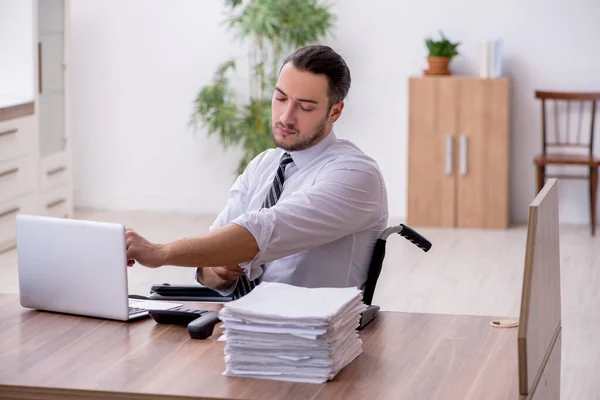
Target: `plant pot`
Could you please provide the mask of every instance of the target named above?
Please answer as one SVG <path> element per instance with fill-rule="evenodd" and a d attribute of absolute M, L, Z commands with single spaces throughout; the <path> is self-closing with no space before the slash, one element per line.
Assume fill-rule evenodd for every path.
<path fill-rule="evenodd" d="M 450 70 L 449 72 L 448 65 L 450 60 L 446 57 L 429 57 L 427 58 L 429 65 L 429 69 L 424 71 L 426 75 L 450 75 Z"/>

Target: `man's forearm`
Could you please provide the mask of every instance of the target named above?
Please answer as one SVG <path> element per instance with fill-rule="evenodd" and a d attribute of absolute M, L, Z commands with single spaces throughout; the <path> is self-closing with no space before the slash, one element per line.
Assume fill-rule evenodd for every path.
<path fill-rule="evenodd" d="M 169 265 L 189 267 L 213 267 L 227 265 L 236 265 L 253 259 L 259 251 L 256 241 L 250 232 L 246 229 L 236 224 L 230 223 L 230 224 L 201 236 L 192 238 L 186 238 L 167 244 L 162 247 L 163 257 L 163 265 Z"/>

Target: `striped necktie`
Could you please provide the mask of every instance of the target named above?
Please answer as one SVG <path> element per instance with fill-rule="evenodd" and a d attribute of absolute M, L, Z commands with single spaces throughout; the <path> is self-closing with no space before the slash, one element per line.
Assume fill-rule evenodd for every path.
<path fill-rule="evenodd" d="M 274 177 L 272 185 L 263 203 L 262 208 L 269 208 L 276 204 L 283 190 L 284 180 L 284 172 L 287 165 L 293 162 L 292 157 L 287 152 L 282 155 L 279 166 Z M 252 281 L 249 280 L 246 275 L 243 275 L 238 278 L 238 282 L 232 296 L 235 299 L 242 297 L 247 294 L 257 286 L 260 282 L 260 277 Z"/>

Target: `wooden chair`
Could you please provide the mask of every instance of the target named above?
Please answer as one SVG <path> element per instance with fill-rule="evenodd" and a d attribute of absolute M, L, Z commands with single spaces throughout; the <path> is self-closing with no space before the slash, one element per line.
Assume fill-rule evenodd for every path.
<path fill-rule="evenodd" d="M 600 159 L 593 157 L 594 131 L 596 108 L 596 101 L 600 100 L 600 93 L 535 91 L 535 98 L 541 100 L 542 132 L 542 154 L 537 155 L 534 160 L 537 170 L 537 193 L 541 190 L 547 178 L 580 179 L 589 179 L 589 194 L 591 234 L 595 236 L 596 214 L 596 196 L 598 181 L 598 167 L 600 163 Z M 584 175 L 547 174 L 546 167 L 551 165 L 557 166 L 582 167 L 589 169 L 589 173 Z M 578 110 L 578 118 L 574 122 L 577 130 L 571 136 L 571 109 Z M 564 103 L 566 109 L 564 126 L 560 119 L 559 106 Z M 583 123 L 584 116 L 589 115 L 589 125 Z M 550 113 L 554 115 L 553 122 L 547 120 Z M 554 106 L 548 111 L 549 105 Z M 553 134 L 548 134 L 551 129 Z"/>

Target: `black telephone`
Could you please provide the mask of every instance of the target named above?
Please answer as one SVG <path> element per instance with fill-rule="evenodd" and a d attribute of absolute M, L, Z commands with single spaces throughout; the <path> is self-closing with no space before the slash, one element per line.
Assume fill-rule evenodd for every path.
<path fill-rule="evenodd" d="M 205 339 L 209 337 L 213 334 L 214 327 L 219 321 L 218 311 L 213 311 L 197 309 L 191 309 L 180 307 L 181 308 L 162 310 L 149 310 L 149 315 L 159 324 L 169 324 L 186 326 L 190 337 L 194 339 Z"/>
<path fill-rule="evenodd" d="M 220 321 L 219 319 L 218 312 L 214 311 L 211 311 L 194 320 L 187 325 L 187 329 L 189 334 L 192 339 L 198 339 L 202 340 L 208 338 L 213 334 L 214 326 Z"/>

